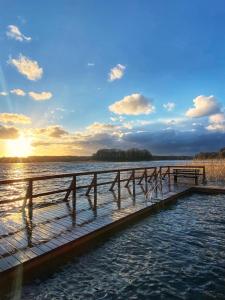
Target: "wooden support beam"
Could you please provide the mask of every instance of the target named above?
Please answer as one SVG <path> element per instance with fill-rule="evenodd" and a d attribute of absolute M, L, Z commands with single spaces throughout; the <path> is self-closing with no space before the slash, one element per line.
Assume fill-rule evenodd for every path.
<path fill-rule="evenodd" d="M 146 177 L 146 169 L 145 169 L 138 183 L 138 185 L 140 185 L 145 177 Z"/>
<path fill-rule="evenodd" d="M 73 197 L 75 196 L 76 198 L 76 176 L 73 176 L 73 178 L 70 184 L 69 189 L 68 189 L 64 198 L 64 201 L 68 201 L 68 199 L 70 195 L 70 194 L 73 190 Z"/>
<path fill-rule="evenodd" d="M 126 189 L 129 185 L 129 184 L 133 177 L 133 171 L 128 179 L 127 183 L 125 185 Z"/>
<path fill-rule="evenodd" d="M 88 196 L 90 192 L 94 185 L 95 177 L 95 175 L 94 175 L 90 185 L 89 186 L 87 191 L 85 195 Z"/>
<path fill-rule="evenodd" d="M 118 172 L 117 174 L 109 190 L 109 191 L 113 191 L 113 189 L 115 185 L 118 181 Z"/>
<path fill-rule="evenodd" d="M 156 168 L 149 177 L 148 182 L 150 183 L 153 177 L 155 178 L 156 170 Z"/>

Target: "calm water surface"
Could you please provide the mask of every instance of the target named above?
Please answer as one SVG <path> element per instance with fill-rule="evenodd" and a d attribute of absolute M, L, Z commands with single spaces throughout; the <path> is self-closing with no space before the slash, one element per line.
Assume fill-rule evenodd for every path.
<path fill-rule="evenodd" d="M 26 285 L 9 296 L 14 299 L 56 299 L 150 299 L 225 299 L 225 196 L 217 195 L 212 196 L 195 194 L 180 200 L 170 208 L 153 215 L 118 233 L 87 254 L 78 258 L 74 258 L 48 278 L 41 277 Z"/>

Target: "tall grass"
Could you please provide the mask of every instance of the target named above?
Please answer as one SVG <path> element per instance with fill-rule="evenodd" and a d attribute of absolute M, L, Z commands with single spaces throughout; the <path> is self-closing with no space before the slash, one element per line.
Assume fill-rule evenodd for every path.
<path fill-rule="evenodd" d="M 203 166 L 203 164 L 206 168 L 206 175 L 208 182 L 215 182 L 220 183 L 225 181 L 225 159 L 213 159 L 208 160 L 193 160 L 191 163 L 191 165 L 196 165 Z"/>

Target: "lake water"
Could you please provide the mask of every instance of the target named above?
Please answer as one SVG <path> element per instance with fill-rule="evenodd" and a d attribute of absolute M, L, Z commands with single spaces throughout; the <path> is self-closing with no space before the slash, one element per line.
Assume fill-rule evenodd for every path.
<path fill-rule="evenodd" d="M 6 164 L 0 164 L 0 180 L 12 179 L 36 176 L 42 176 L 59 174 L 101 170 L 125 168 L 158 166 L 162 165 L 186 164 L 187 161 L 145 161 L 141 162 L 122 162 L 118 163 L 112 162 L 103 162 L 65 163 L 28 163 L 24 164 L 20 163 Z M 33 194 L 41 193 L 68 188 L 71 182 L 71 178 L 61 178 L 57 179 L 53 179 L 41 181 L 35 181 L 33 185 Z M 27 186 L 27 182 L 21 182 L 8 185 L 0 185 L 0 201 L 11 200 L 11 201 L 25 196 Z M 50 203 L 62 200 L 65 195 L 61 193 L 48 196 L 35 198 L 35 204 L 39 205 L 45 203 Z M 22 205 L 23 201 L 13 202 L 5 204 L 0 204 L 0 216 L 4 215 L 6 211 L 19 208 Z M 77 179 L 77 185 L 85 185 L 90 184 L 93 176 L 84 176 Z M 100 180 L 109 181 L 114 180 L 115 174 L 103 174 L 97 178 Z M 102 186 L 97 189 L 100 192 L 108 191 L 108 186 Z M 123 174 L 124 178 L 128 178 L 130 174 Z M 77 192 L 81 194 L 84 190 Z"/>
<path fill-rule="evenodd" d="M 158 166 L 162 165 L 162 166 L 178 164 L 186 164 L 188 161 L 144 161 L 140 162 L 84 162 L 80 163 L 76 162 L 72 163 L 70 162 L 66 162 L 36 163 L 14 163 L 0 164 L 0 180 L 5 179 L 12 179 L 24 177 L 40 176 L 56 174 L 69 173 L 81 172 L 88 171 L 92 171 L 123 168 L 142 167 Z"/>
<path fill-rule="evenodd" d="M 215 195 L 211 196 L 194 194 L 181 199 L 174 205 L 139 222 L 116 234 L 88 253 L 80 257 L 71 258 L 69 262 L 61 267 L 51 276 L 42 276 L 11 293 L 8 298 L 14 299 L 35 300 L 49 299 L 82 299 L 86 300 L 97 299 L 117 300 L 140 299 L 225 299 L 225 195 Z"/>

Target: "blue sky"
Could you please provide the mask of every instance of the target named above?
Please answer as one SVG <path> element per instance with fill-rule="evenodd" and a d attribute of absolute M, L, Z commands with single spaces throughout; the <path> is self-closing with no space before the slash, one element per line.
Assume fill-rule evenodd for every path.
<path fill-rule="evenodd" d="M 225 5 L 224 1 L 157 1 L 132 0 L 114 1 L 85 0 L 79 1 L 27 1 L 6 1 L 0 0 L 0 9 L 2 13 L 0 24 L 0 93 L 0 137 L 1 155 L 7 155 L 5 145 L 7 139 L 16 138 L 21 134 L 32 140 L 33 154 L 54 154 L 56 149 L 60 149 L 57 154 L 89 154 L 101 147 L 147 147 L 155 153 L 167 154 L 164 137 L 167 144 L 172 140 L 172 146 L 168 148 L 168 154 L 191 154 L 197 151 L 216 150 L 225 145 L 225 119 L 224 115 L 225 97 Z M 21 62 L 21 57 L 37 64 L 37 73 L 42 69 L 42 73 L 31 79 L 14 65 Z M 30 123 L 18 122 L 18 114 L 30 118 Z M 208 142 L 203 145 L 187 146 L 197 142 L 200 138 Z M 11 92 L 16 89 L 24 91 L 24 96 Z M 187 113 L 193 106 L 198 110 L 197 113 Z M 36 93 L 36 98 L 49 98 L 40 100 L 30 96 L 30 92 Z M 115 105 L 119 101 L 124 101 L 119 105 L 110 110 L 109 106 Z M 155 134 L 163 144 L 153 141 Z M 202 96 L 195 107 L 193 100 Z M 114 69 L 115 74 L 111 82 L 109 79 Z M 181 137 L 188 135 L 185 144 Z M 20 32 L 15 35 L 15 27 Z M 59 135 L 51 132 L 59 130 Z M 71 151 L 67 146 L 72 144 Z"/>

